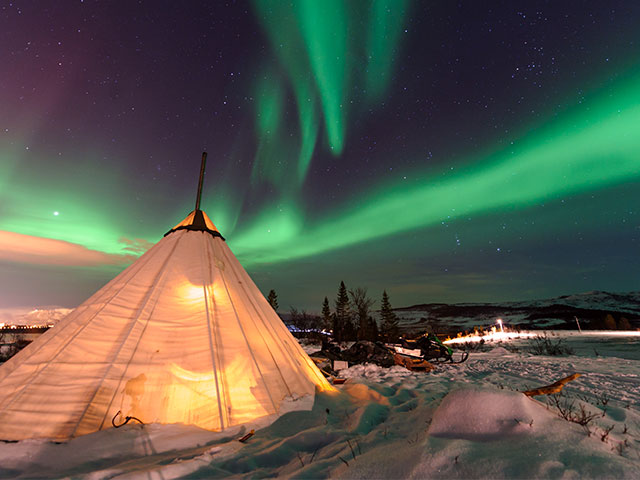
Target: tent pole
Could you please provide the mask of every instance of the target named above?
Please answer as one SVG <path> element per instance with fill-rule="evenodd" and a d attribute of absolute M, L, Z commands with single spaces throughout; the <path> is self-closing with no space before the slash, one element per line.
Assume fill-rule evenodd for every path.
<path fill-rule="evenodd" d="M 206 164 L 207 152 L 203 152 L 202 157 L 200 173 L 198 186 L 196 202 L 195 209 L 196 211 L 200 210 L 200 204 L 202 191 L 205 168 Z"/>

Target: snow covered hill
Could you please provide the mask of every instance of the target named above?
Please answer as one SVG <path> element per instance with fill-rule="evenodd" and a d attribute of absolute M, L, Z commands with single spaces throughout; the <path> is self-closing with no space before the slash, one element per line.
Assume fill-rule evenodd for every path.
<path fill-rule="evenodd" d="M 576 317 L 583 327 L 606 328 L 604 324 L 607 315 L 611 315 L 618 324 L 626 318 L 632 328 L 640 328 L 640 292 L 616 293 L 595 291 L 541 300 L 506 302 L 497 304 L 485 303 L 474 303 L 446 304 L 436 303 L 415 305 L 408 307 L 394 309 L 400 320 L 401 329 L 406 333 L 417 332 L 429 329 L 437 333 L 452 333 L 478 327 L 494 325 L 499 317 L 506 324 L 522 328 L 566 328 L 577 329 Z"/>
<path fill-rule="evenodd" d="M 54 325 L 73 311 L 73 309 L 60 307 L 45 307 L 43 308 L 24 308 L 0 309 L 0 324 L 11 325 L 18 325 L 39 326 Z"/>

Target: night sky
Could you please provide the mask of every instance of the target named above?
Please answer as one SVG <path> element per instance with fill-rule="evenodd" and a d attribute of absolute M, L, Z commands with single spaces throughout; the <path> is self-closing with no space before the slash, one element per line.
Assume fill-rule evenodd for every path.
<path fill-rule="evenodd" d="M 324 296 L 334 298 L 341 279 L 351 288 L 362 285 L 377 301 L 386 288 L 394 306 L 433 302 L 496 301 L 541 298 L 592 290 L 627 291 L 640 289 L 640 2 L 634 1 L 352 1 L 324 0 L 230 2 L 216 1 L 7 1 L 0 3 L 0 307 L 76 306 L 129 264 L 193 209 L 202 150 L 209 154 L 202 205 L 263 292 L 276 289 L 280 305 L 319 311 Z"/>

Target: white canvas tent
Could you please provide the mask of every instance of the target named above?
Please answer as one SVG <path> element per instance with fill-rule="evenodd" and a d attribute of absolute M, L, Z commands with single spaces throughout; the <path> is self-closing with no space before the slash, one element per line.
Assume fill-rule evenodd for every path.
<path fill-rule="evenodd" d="M 196 209 L 145 254 L 81 305 L 66 318 L 0 367 L 0 440 L 47 438 L 59 441 L 111 427 L 113 418 L 120 422 L 127 416 L 133 416 L 145 423 L 182 423 L 217 430 L 259 419 L 272 420 L 287 410 L 311 408 L 316 389 L 332 388 L 276 314 L 238 261 L 205 213 Z"/>

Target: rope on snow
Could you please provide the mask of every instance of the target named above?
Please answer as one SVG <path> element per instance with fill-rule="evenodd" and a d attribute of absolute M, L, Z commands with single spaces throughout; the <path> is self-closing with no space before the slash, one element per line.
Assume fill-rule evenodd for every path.
<path fill-rule="evenodd" d="M 144 424 L 141 420 L 136 417 L 132 416 L 126 416 L 124 422 L 118 425 L 115 422 L 116 417 L 118 417 L 118 415 L 122 415 L 120 409 L 114 416 L 112 419 L 112 424 L 114 428 L 119 428 L 127 424 L 132 420 L 136 420 L 139 424 L 144 425 Z"/>

